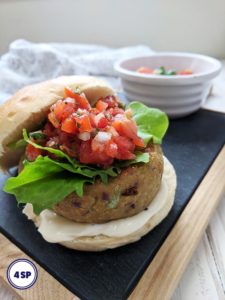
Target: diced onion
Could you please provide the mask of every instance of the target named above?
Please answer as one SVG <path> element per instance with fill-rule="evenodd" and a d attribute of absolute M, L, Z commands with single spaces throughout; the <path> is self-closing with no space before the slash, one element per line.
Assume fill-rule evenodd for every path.
<path fill-rule="evenodd" d="M 87 98 L 84 92 L 83 92 L 79 94 L 81 95 L 80 96 L 86 99 L 87 99 Z"/>
<path fill-rule="evenodd" d="M 69 103 L 73 103 L 74 105 L 75 101 L 73 98 L 68 97 L 64 99 L 64 102 Z"/>
<path fill-rule="evenodd" d="M 124 115 L 122 114 L 119 114 L 115 115 L 114 119 L 115 117 L 115 120 L 123 120 L 124 119 Z"/>
<path fill-rule="evenodd" d="M 54 147 L 56 144 L 54 140 L 50 139 L 47 143 L 46 146 L 49 147 Z"/>
<path fill-rule="evenodd" d="M 96 115 L 94 121 L 95 119 L 95 124 L 97 125 L 100 120 L 100 119 L 104 117 L 104 114 L 102 113 L 100 113 Z"/>
<path fill-rule="evenodd" d="M 110 132 L 97 132 L 99 133 L 95 136 L 95 140 L 99 142 L 100 143 L 105 143 L 111 139 L 112 135 Z"/>
<path fill-rule="evenodd" d="M 90 133 L 88 132 L 83 132 L 78 134 L 78 138 L 83 141 L 88 141 L 90 138 Z"/>
<path fill-rule="evenodd" d="M 78 108 L 76 113 L 80 115 L 83 115 L 88 113 L 89 112 L 85 109 Z"/>

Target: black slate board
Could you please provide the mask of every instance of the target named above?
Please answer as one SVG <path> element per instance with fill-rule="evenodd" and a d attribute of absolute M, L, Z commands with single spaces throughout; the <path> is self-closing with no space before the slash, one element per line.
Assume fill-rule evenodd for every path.
<path fill-rule="evenodd" d="M 225 142 L 225 115 L 223 114 L 202 110 L 197 113 L 182 119 L 171 121 L 169 130 L 163 145 L 164 153 L 174 165 L 178 176 L 178 185 L 174 207 L 167 218 L 156 228 L 150 233 L 138 242 L 120 248 L 99 253 L 88 253 L 69 250 L 59 245 L 50 244 L 44 241 L 31 222 L 26 219 L 26 218 L 17 207 L 14 197 L 9 196 L 2 192 L 2 187 L 6 178 L 3 174 L 0 178 L 0 231 L 35 260 L 44 268 L 70 290 L 83 299 L 95 300 L 108 299 L 118 300 L 126 298 L 135 286 L 179 216 L 196 188 L 202 179 Z"/>

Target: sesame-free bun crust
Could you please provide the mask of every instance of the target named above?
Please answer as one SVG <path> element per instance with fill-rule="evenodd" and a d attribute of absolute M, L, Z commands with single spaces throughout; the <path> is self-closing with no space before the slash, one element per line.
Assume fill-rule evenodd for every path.
<path fill-rule="evenodd" d="M 88 76 L 65 76 L 33 85 L 27 86 L 23 88 L 16 93 L 0 107 L 0 168 L 5 171 L 19 162 L 20 157 L 24 151 L 24 149 L 15 150 L 11 150 L 7 145 L 20 139 L 22 135 L 22 129 L 25 128 L 29 131 L 37 129 L 45 118 L 50 106 L 58 100 L 63 98 L 64 94 L 64 88 L 69 87 L 73 89 L 78 88 L 84 93 L 91 104 L 94 104 L 95 101 L 102 97 L 106 97 L 115 93 L 110 86 L 100 79 Z"/>

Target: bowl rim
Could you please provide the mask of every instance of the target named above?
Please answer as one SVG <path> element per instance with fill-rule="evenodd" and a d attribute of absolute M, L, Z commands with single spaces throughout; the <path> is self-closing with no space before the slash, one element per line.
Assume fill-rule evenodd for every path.
<path fill-rule="evenodd" d="M 122 77 L 132 81 L 153 81 L 167 82 L 173 83 L 171 82 L 181 83 L 187 81 L 193 82 L 197 79 L 202 81 L 207 79 L 209 80 L 217 76 L 220 72 L 222 68 L 222 65 L 220 61 L 210 56 L 205 55 L 196 53 L 184 52 L 157 52 L 151 54 L 139 56 L 133 56 L 126 59 L 120 59 L 114 63 L 114 70 Z M 140 59 L 148 57 L 165 57 L 163 56 L 180 57 L 186 57 L 195 58 L 207 61 L 213 63 L 215 67 L 209 71 L 201 72 L 183 76 L 184 75 L 177 75 L 173 76 L 167 75 L 148 74 L 138 73 L 139 72 L 129 70 L 121 66 L 123 62 L 131 61 L 135 59 Z"/>

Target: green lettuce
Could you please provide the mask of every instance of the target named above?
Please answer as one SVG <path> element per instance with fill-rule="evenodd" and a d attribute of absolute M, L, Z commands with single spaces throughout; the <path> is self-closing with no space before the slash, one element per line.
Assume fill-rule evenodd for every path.
<path fill-rule="evenodd" d="M 165 113 L 158 109 L 152 108 L 150 108 L 143 104 L 139 102 L 132 102 L 128 104 L 127 108 L 131 109 L 133 113 L 133 117 L 136 122 L 138 130 L 138 136 L 144 139 L 145 145 L 146 145 L 152 140 L 154 143 L 161 144 L 163 138 L 167 130 L 169 125 L 169 121 L 167 116 Z"/>
<path fill-rule="evenodd" d="M 104 169 L 96 166 L 83 164 L 75 159 L 70 157 L 61 150 L 48 147 L 44 147 L 37 144 L 31 139 L 32 133 L 29 136 L 27 132 L 24 128 L 23 133 L 23 140 L 14 144 L 13 146 L 23 145 L 29 143 L 35 147 L 46 151 L 55 155 L 56 159 L 52 159 L 47 156 L 39 156 L 34 162 L 30 162 L 25 159 L 23 163 L 24 167 L 17 177 L 12 177 L 7 180 L 3 190 L 8 193 L 15 195 L 17 199 L 18 203 L 32 203 L 34 211 L 37 215 L 46 208 L 51 208 L 71 193 L 75 193 L 79 197 L 83 197 L 84 184 L 93 184 L 98 177 L 102 182 L 106 184 L 110 177 L 118 176 L 123 168 L 133 164 L 142 163 L 148 163 L 150 159 L 149 153 L 144 153 L 139 151 L 135 153 L 136 155 L 135 159 L 124 161 L 118 161 L 111 167 Z M 149 108 L 142 104 L 137 102 L 131 102 L 128 106 L 132 111 L 138 127 L 138 135 L 144 139 L 146 146 L 151 139 L 155 143 L 161 143 L 163 137 L 168 127 L 168 118 L 164 113 L 156 109 Z"/>
<path fill-rule="evenodd" d="M 41 211 L 47 208 L 52 208 L 52 206 L 56 204 L 66 197 L 69 193 L 75 192 L 79 197 L 83 197 L 83 187 L 84 183 L 93 183 L 94 179 L 79 175 L 75 176 L 71 176 L 71 174 L 58 164 L 55 164 L 54 161 L 46 157 L 39 156 L 34 162 L 25 161 L 24 168 L 20 174 L 16 177 L 12 177 L 8 179 L 4 187 L 5 192 L 15 195 L 18 203 L 32 203 L 35 214 L 40 214 Z"/>
<path fill-rule="evenodd" d="M 115 166 L 117 166 L 121 168 L 126 167 L 128 167 L 130 165 L 140 163 L 148 163 L 150 160 L 150 156 L 148 152 L 145 153 L 145 152 L 138 151 L 136 152 L 135 153 L 136 156 L 135 159 L 131 160 L 127 160 L 121 161 L 115 164 Z"/>

